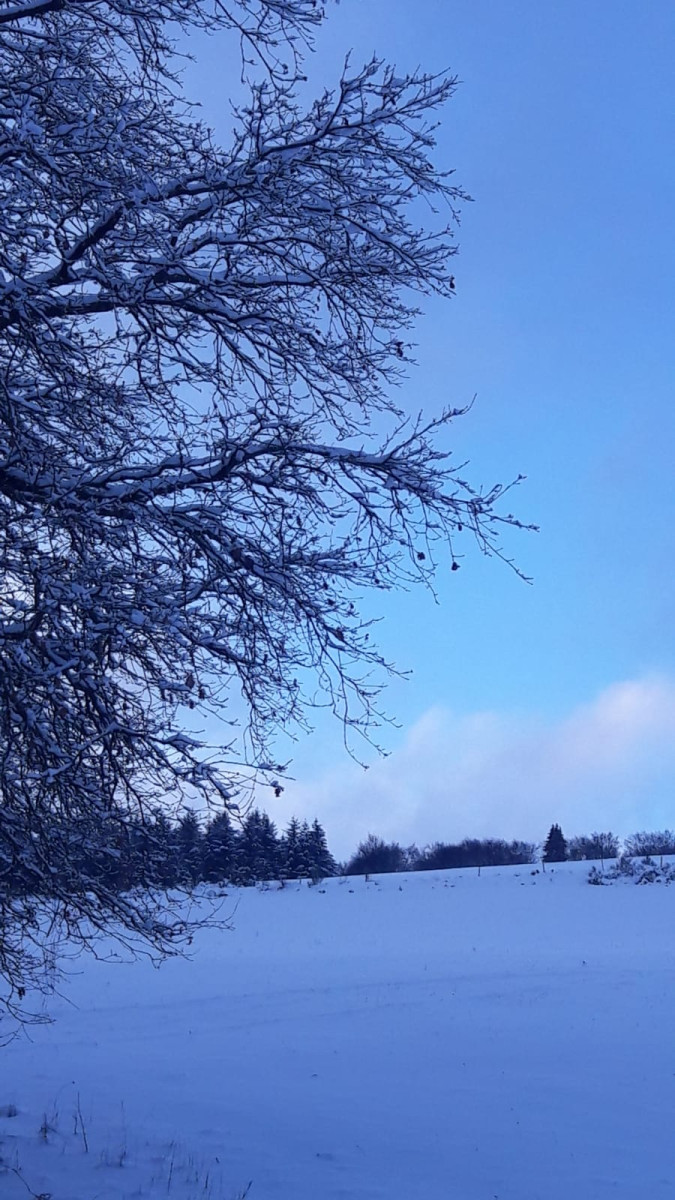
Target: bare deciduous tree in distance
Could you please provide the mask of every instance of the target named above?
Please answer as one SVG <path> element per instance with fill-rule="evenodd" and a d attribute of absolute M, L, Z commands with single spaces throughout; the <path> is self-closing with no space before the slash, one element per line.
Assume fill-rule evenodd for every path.
<path fill-rule="evenodd" d="M 179 806 L 186 798 L 227 804 L 237 787 L 238 767 L 211 757 L 189 732 L 197 715 L 221 712 L 229 694 L 243 697 L 248 715 L 246 766 L 275 781 L 268 748 L 273 729 L 306 720 L 308 672 L 347 727 L 369 730 L 377 689 L 370 671 L 387 667 L 357 609 L 357 591 L 431 580 L 439 548 L 456 570 L 458 537 L 465 531 L 485 553 L 499 554 L 499 528 L 520 522 L 497 508 L 507 488 L 476 489 L 451 467 L 435 436 L 457 411 L 429 424 L 406 422 L 390 395 L 407 362 L 415 293 L 451 294 L 456 208 L 464 197 L 451 175 L 434 169 L 432 113 L 453 93 L 454 79 L 418 74 L 402 78 L 377 61 L 345 71 L 337 86 L 303 112 L 296 97 L 302 57 L 323 14 L 310 0 L 0 0 L 0 559 L 3 569 L 0 608 L 0 971 L 9 1008 L 45 979 L 49 935 L 85 944 L 109 929 L 162 955 L 190 933 L 181 909 L 153 890 L 124 893 L 87 874 L 85 847 L 107 827 L 106 854 L 159 804 Z M 181 97 L 170 36 L 196 28 L 240 37 L 249 99 L 235 114 L 232 144 L 223 150 Z M 445 205 L 450 223 L 427 231 L 416 219 Z"/>

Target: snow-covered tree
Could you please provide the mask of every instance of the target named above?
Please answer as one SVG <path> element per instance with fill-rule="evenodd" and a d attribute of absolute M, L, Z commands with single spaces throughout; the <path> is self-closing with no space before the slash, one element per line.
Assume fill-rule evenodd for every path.
<path fill-rule="evenodd" d="M 209 823 L 204 838 L 203 867 L 203 878 L 209 882 L 225 882 L 232 878 L 235 848 L 235 834 L 227 811 L 216 814 Z"/>
<path fill-rule="evenodd" d="M 408 864 L 405 850 L 396 842 L 387 843 L 384 839 L 370 833 L 359 845 L 357 850 L 344 867 L 344 874 L 349 875 L 376 873 L 390 873 L 406 870 Z"/>
<path fill-rule="evenodd" d="M 65 921 L 72 939 L 115 925 L 164 952 L 186 933 L 181 916 L 147 893 L 121 898 L 100 870 L 91 878 L 70 868 L 73 837 L 82 848 L 102 825 L 141 820 L 158 799 L 229 802 L 238 774 L 207 753 L 190 730 L 234 696 L 247 713 L 244 764 L 274 781 L 268 741 L 276 726 L 306 721 L 306 695 L 331 705 L 348 727 L 368 729 L 374 713 L 377 670 L 386 666 L 355 603 L 357 591 L 430 580 L 436 551 L 456 570 L 463 531 L 485 552 L 499 553 L 499 527 L 518 522 L 497 507 L 505 489 L 478 490 L 452 469 L 436 437 L 455 412 L 435 422 L 406 421 L 390 396 L 407 363 L 415 293 L 452 294 L 455 210 L 464 196 L 451 175 L 432 166 L 433 112 L 453 94 L 451 76 L 400 75 L 376 61 L 346 70 L 334 88 L 303 109 L 298 90 L 302 57 L 323 14 L 314 0 L 0 0 L 0 880 L 0 971 L 14 995 L 42 977 L 42 919 L 35 903 L 17 900 L 11 881 L 20 876 L 51 905 L 50 929 Z M 231 143 L 223 149 L 181 96 L 171 40 L 197 29 L 233 34 L 241 43 L 248 98 L 235 113 Z"/>
<path fill-rule="evenodd" d="M 248 813 L 243 825 L 237 854 L 235 882 L 247 884 L 257 881 L 269 881 L 278 877 L 280 861 L 280 848 L 274 824 L 266 813 L 254 809 Z"/>
<path fill-rule="evenodd" d="M 628 837 L 625 841 L 625 853 L 629 856 L 675 855 L 675 833 L 669 830 L 654 832 L 638 832 Z"/>
<path fill-rule="evenodd" d="M 335 860 L 329 850 L 325 831 L 317 819 L 315 819 L 309 831 L 308 839 L 308 846 L 311 868 L 311 875 L 314 879 L 334 876 L 337 872 Z"/>
<path fill-rule="evenodd" d="M 619 855 L 619 839 L 610 832 L 595 832 L 591 834 L 573 837 L 568 841 L 568 858 L 573 861 L 601 859 L 616 859 Z"/>
<path fill-rule="evenodd" d="M 552 863 L 566 861 L 568 855 L 567 842 L 564 836 L 560 825 L 556 823 L 551 826 L 543 850 L 543 863 Z"/>
<path fill-rule="evenodd" d="M 283 879 L 296 879 L 306 877 L 307 873 L 307 864 L 305 860 L 305 848 L 301 834 L 300 822 L 294 815 L 290 821 L 281 842 L 280 853 L 280 874 Z"/>
<path fill-rule="evenodd" d="M 175 835 L 176 852 L 180 881 L 192 886 L 203 878 L 203 837 L 196 814 L 192 810 L 188 809 L 181 815 Z"/>

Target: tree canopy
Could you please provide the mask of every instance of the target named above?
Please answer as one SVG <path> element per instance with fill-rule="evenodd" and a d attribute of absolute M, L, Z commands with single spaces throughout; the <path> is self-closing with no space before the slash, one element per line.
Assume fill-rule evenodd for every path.
<path fill-rule="evenodd" d="M 306 723 L 308 704 L 329 704 L 347 727 L 369 730 L 386 663 L 358 609 L 358 591 L 430 581 L 438 560 L 456 570 L 461 538 L 473 537 L 482 552 L 500 554 L 499 529 L 519 522 L 499 506 L 505 487 L 477 488 L 449 460 L 436 435 L 461 410 L 452 408 L 435 421 L 407 420 L 392 396 L 409 359 L 417 294 L 452 295 L 457 209 L 466 195 L 450 173 L 433 165 L 433 115 L 456 88 L 452 76 L 400 75 L 377 60 L 346 69 L 334 88 L 303 108 L 297 86 L 322 10 L 310 0 L 0 0 L 0 778 L 0 880 L 27 873 L 77 940 L 114 920 L 164 951 L 186 930 L 148 897 L 124 902 L 95 879 L 65 871 L 74 830 L 82 843 L 105 821 L 123 838 L 127 819 L 182 801 L 230 804 L 244 766 L 277 783 L 270 747 L 276 729 Z M 231 143 L 222 148 L 181 94 L 171 38 L 195 28 L 239 37 L 248 96 L 236 111 Z M 0 971 L 16 989 L 41 975 L 40 922 L 35 909 L 0 890 Z M 235 696 L 246 711 L 244 746 L 211 754 L 194 731 Z M 36 957 L 29 966 L 25 945 L 32 936 Z"/>

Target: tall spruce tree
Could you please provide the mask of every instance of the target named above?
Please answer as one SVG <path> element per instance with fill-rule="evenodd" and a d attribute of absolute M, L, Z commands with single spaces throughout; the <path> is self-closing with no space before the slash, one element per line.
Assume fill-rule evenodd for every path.
<path fill-rule="evenodd" d="M 203 837 L 196 814 L 191 810 L 187 810 L 180 818 L 175 835 L 175 842 L 178 861 L 178 873 L 180 881 L 189 886 L 193 886 L 202 879 L 202 857 Z"/>
<path fill-rule="evenodd" d="M 549 863 L 566 861 L 568 857 L 567 847 L 567 843 L 559 824 L 552 824 L 544 847 L 543 858 L 544 863 Z"/>
<path fill-rule="evenodd" d="M 176 842 L 172 825 L 165 812 L 158 810 L 148 830 L 152 848 L 152 873 L 153 881 L 161 887 L 172 888 L 176 885 L 178 878 L 178 858 Z"/>
<path fill-rule="evenodd" d="M 330 877 L 336 874 L 336 864 L 328 848 L 326 833 L 316 818 L 309 831 L 308 838 L 308 853 L 310 860 L 310 873 L 312 878 L 323 878 Z"/>
<path fill-rule="evenodd" d="M 235 838 L 232 822 L 226 811 L 216 815 L 208 824 L 205 832 L 203 846 L 203 877 L 205 881 L 222 883 L 230 880 L 232 874 L 234 859 Z"/>
<path fill-rule="evenodd" d="M 298 850 L 300 878 L 311 878 L 312 874 L 312 839 L 311 830 L 307 820 L 303 820 L 300 826 L 299 833 L 299 848 Z"/>
<path fill-rule="evenodd" d="M 300 833 L 300 822 L 294 815 L 290 821 L 281 842 L 280 853 L 281 877 L 288 879 L 297 879 L 303 876 Z"/>
<path fill-rule="evenodd" d="M 280 861 L 280 848 L 278 842 L 276 829 L 269 816 L 254 808 L 247 816 L 244 822 L 241 837 L 237 876 L 239 882 L 243 884 L 274 879 L 278 876 Z"/>

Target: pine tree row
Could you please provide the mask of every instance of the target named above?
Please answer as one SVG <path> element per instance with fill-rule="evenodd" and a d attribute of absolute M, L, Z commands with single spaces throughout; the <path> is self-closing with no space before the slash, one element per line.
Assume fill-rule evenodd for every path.
<path fill-rule="evenodd" d="M 339 873 L 327 845 L 326 834 L 317 819 L 311 824 L 293 818 L 282 836 L 267 815 L 254 808 L 240 821 L 223 812 L 203 825 L 190 809 L 174 823 L 160 809 L 142 821 L 131 821 L 128 814 L 107 812 L 94 821 L 73 815 L 69 820 L 54 820 L 49 827 L 49 840 L 57 866 L 46 881 L 41 867 L 42 851 L 37 841 L 26 845 L 19 867 L 5 870 L 0 856 L 0 890 L 11 896 L 48 895 L 60 898 L 75 886 L 82 888 L 102 885 L 112 893 L 128 892 L 133 889 L 191 887 L 201 882 L 222 883 L 244 886 L 260 881 L 307 878 L 320 879 Z M 6 815 L 0 808 L 0 822 Z"/>
<path fill-rule="evenodd" d="M 293 817 L 284 834 L 280 837 L 275 825 L 266 813 L 254 808 L 238 827 L 225 812 L 214 818 L 202 832 L 194 815 L 188 812 L 179 823 L 177 835 L 181 868 L 187 875 L 183 882 L 227 882 L 241 886 L 260 881 L 329 877 L 338 873 L 336 864 L 328 848 L 325 832 L 317 819 L 311 824 Z"/>

